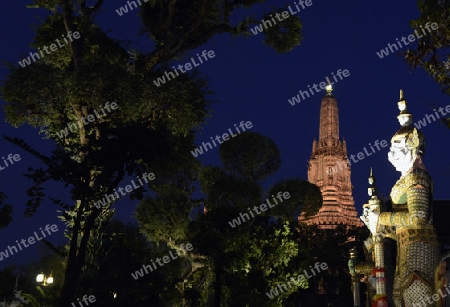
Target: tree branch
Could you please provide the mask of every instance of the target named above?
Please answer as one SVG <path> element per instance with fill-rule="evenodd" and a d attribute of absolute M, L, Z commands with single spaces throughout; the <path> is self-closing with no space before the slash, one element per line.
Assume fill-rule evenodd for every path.
<path fill-rule="evenodd" d="M 51 159 L 46 156 L 43 155 L 37 151 L 32 148 L 21 139 L 17 138 L 12 138 L 8 136 L 3 135 L 2 137 L 7 141 L 18 146 L 37 158 L 43 162 L 47 165 L 49 165 L 51 161 Z"/>
<path fill-rule="evenodd" d="M 42 242 L 51 250 L 57 254 L 63 257 L 65 257 L 68 255 L 64 252 L 62 252 L 52 244 L 52 243 L 45 239 L 42 239 Z"/>

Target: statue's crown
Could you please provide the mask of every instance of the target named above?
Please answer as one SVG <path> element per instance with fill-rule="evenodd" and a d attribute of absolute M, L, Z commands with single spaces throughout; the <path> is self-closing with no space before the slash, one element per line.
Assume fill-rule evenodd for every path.
<path fill-rule="evenodd" d="M 400 111 L 400 113 L 397 117 L 397 118 L 399 122 L 402 127 L 407 126 L 409 126 L 412 122 L 413 118 L 412 114 L 408 112 L 406 99 L 404 98 L 404 94 L 402 89 L 400 89 L 400 99 L 397 104 Z"/>
<path fill-rule="evenodd" d="M 411 126 L 413 119 L 413 115 L 409 111 L 407 107 L 408 106 L 402 89 L 400 89 L 400 99 L 397 104 L 400 111 L 400 113 L 397 117 L 401 127 L 395 134 L 392 138 L 391 142 L 395 140 L 400 140 L 405 139 L 405 143 L 409 148 L 413 149 L 417 149 L 419 154 L 422 155 L 424 154 L 425 146 L 425 138 L 423 134 L 415 127 Z"/>

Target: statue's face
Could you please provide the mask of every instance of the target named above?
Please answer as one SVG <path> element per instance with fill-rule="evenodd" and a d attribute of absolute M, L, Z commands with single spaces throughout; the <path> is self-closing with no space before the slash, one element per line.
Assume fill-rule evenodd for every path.
<path fill-rule="evenodd" d="M 404 173 L 412 167 L 414 160 L 413 153 L 406 145 L 406 140 L 404 136 L 396 136 L 392 138 L 390 150 L 388 154 L 388 159 L 391 163 L 396 169 L 398 171 Z"/>

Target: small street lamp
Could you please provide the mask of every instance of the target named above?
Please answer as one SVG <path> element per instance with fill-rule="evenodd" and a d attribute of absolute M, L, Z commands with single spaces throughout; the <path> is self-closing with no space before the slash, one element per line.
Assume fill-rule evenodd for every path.
<path fill-rule="evenodd" d="M 47 286 L 53 284 L 54 280 L 52 274 L 52 270 L 49 276 L 47 276 L 41 271 L 36 277 L 36 282 L 37 282 L 43 285 L 43 286 Z"/>

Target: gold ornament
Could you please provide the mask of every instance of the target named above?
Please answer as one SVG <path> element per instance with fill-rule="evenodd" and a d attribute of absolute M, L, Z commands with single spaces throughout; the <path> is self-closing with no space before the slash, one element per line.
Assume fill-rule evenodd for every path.
<path fill-rule="evenodd" d="M 420 141 L 417 129 L 415 128 L 414 127 L 413 133 L 408 135 L 407 142 L 408 147 L 413 148 L 418 148 L 420 144 Z"/>

